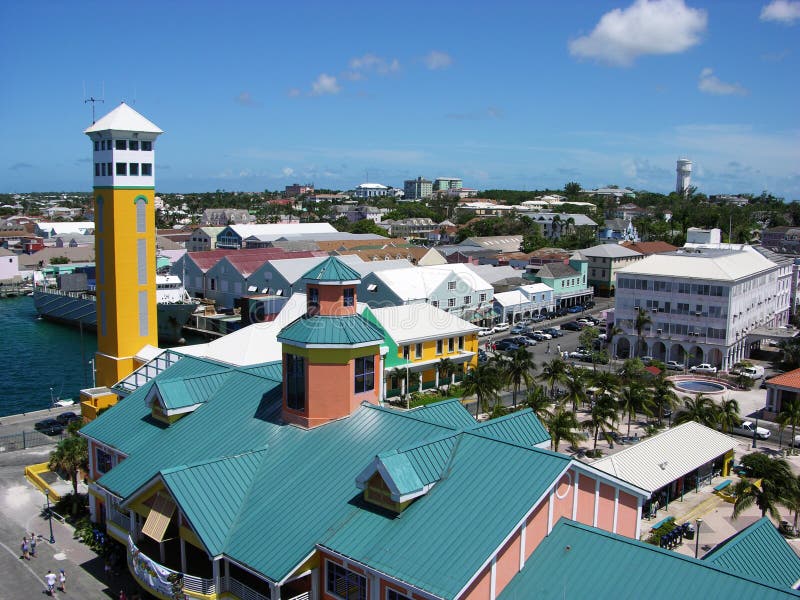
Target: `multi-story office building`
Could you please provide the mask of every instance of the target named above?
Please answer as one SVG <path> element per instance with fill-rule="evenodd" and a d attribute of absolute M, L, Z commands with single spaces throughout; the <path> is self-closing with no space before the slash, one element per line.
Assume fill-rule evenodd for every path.
<path fill-rule="evenodd" d="M 404 181 L 404 200 L 415 200 L 428 198 L 432 195 L 433 185 L 431 181 L 420 176 L 414 179 Z"/>
<path fill-rule="evenodd" d="M 726 370 L 749 355 L 750 348 L 760 342 L 757 336 L 747 337 L 758 327 L 774 327 L 784 325 L 789 317 L 792 264 L 776 264 L 751 247 L 735 245 L 731 248 L 692 247 L 665 254 L 652 255 L 617 271 L 615 325 L 623 331 L 615 337 L 614 353 L 618 356 L 651 356 L 659 360 L 673 360 L 690 365 L 708 363 Z M 642 310 L 651 322 L 636 330 L 637 315 Z"/>
<path fill-rule="evenodd" d="M 463 182 L 461 178 L 443 177 L 437 177 L 433 184 L 433 191 L 458 190 L 463 189 Z"/>

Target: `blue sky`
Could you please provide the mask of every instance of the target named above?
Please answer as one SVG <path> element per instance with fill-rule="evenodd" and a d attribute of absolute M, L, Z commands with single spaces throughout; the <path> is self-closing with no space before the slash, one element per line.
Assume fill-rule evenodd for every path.
<path fill-rule="evenodd" d="M 694 161 L 693 183 L 705 194 L 768 191 L 788 199 L 800 199 L 800 77 L 800 0 L 705 1 L 693 0 L 522 2 L 149 2 L 48 2 L 7 0 L 1 4 L 0 90 L 0 192 L 91 189 L 91 145 L 81 131 L 92 122 L 86 96 L 105 96 L 105 104 L 97 104 L 98 118 L 123 99 L 166 131 L 156 144 L 157 189 L 166 192 L 281 189 L 294 181 L 347 190 L 368 179 L 396 187 L 414 176 L 461 176 L 467 188 L 559 188 L 572 179 L 587 188 L 613 184 L 667 193 L 675 187 L 675 160 L 683 155 Z"/>

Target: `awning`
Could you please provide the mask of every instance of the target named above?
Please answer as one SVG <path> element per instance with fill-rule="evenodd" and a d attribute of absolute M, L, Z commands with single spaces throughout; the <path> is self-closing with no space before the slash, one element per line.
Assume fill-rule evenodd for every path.
<path fill-rule="evenodd" d="M 163 494 L 157 494 L 145 523 L 142 529 L 143 533 L 158 542 L 162 542 L 172 516 L 176 508 L 175 504 L 171 497 Z"/>

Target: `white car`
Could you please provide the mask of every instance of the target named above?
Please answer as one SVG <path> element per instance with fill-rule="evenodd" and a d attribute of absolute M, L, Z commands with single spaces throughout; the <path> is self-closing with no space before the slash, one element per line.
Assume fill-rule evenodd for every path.
<path fill-rule="evenodd" d="M 670 360 L 665 363 L 668 370 L 682 371 L 683 369 L 683 365 L 678 362 L 679 361 Z"/>
<path fill-rule="evenodd" d="M 717 367 L 711 365 L 707 363 L 701 363 L 701 364 L 693 366 L 690 369 L 691 372 L 696 373 L 717 374 Z"/>
<path fill-rule="evenodd" d="M 492 332 L 495 333 L 507 331 L 510 329 L 510 325 L 507 323 L 499 323 L 492 328 Z"/>
<path fill-rule="evenodd" d="M 492 332 L 492 330 L 488 328 L 480 328 L 477 333 L 478 337 L 484 337 L 490 335 Z"/>
<path fill-rule="evenodd" d="M 769 430 L 761 427 L 756 427 L 751 421 L 743 421 L 739 426 L 732 429 L 733 433 L 750 437 L 752 437 L 754 432 L 756 437 L 760 439 L 768 439 L 772 433 Z"/>

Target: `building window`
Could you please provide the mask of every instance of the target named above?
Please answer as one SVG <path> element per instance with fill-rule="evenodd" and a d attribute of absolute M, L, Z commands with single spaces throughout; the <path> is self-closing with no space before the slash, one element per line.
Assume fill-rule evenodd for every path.
<path fill-rule="evenodd" d="M 100 175 L 101 170 L 100 166 L 100 163 L 94 163 L 95 171 L 95 177 L 101 176 Z"/>
<path fill-rule="evenodd" d="M 96 472 L 104 474 L 111 470 L 112 466 L 112 456 L 107 452 L 97 447 L 95 456 L 96 460 L 95 462 Z"/>
<path fill-rule="evenodd" d="M 410 346 L 406 345 L 407 346 L 403 346 L 403 359 L 405 360 L 409 360 L 410 354 Z"/>
<path fill-rule="evenodd" d="M 448 353 L 450 353 L 454 352 L 455 343 L 455 338 L 450 337 L 452 338 L 448 338 Z"/>
<path fill-rule="evenodd" d="M 99 327 L 100 335 L 103 336 L 107 335 L 107 311 L 106 292 L 102 290 L 99 295 Z M 102 276 L 102 267 L 101 265 L 100 276 Z"/>
<path fill-rule="evenodd" d="M 149 293 L 145 290 L 139 292 L 138 296 L 139 312 L 139 334 L 142 338 L 148 336 L 149 332 L 149 320 L 148 299 Z"/>
<path fill-rule="evenodd" d="M 139 174 L 139 164 L 137 163 L 130 163 L 129 166 L 129 175 L 134 176 L 138 176 Z"/>
<path fill-rule="evenodd" d="M 343 306 L 348 307 L 354 306 L 355 291 L 354 288 L 345 288 L 344 291 L 343 302 Z"/>
<path fill-rule="evenodd" d="M 147 280 L 148 271 L 147 266 L 147 240 L 143 239 L 137 239 L 137 260 L 138 282 L 139 285 L 146 285 L 148 281 Z"/>
<path fill-rule="evenodd" d="M 356 358 L 355 361 L 354 391 L 356 394 L 374 390 L 374 356 L 366 356 L 368 357 Z"/>
<path fill-rule="evenodd" d="M 440 356 L 443 352 L 443 340 L 439 339 L 440 340 L 436 340 L 436 354 Z"/>
<path fill-rule="evenodd" d="M 317 315 L 319 311 L 319 292 L 318 288 L 308 288 L 307 293 L 307 313 L 310 315 Z"/>
<path fill-rule="evenodd" d="M 144 176 L 152 176 L 152 163 L 142 163 L 141 166 L 141 175 Z"/>
<path fill-rule="evenodd" d="M 116 164 L 116 175 L 119 176 L 123 176 L 127 175 L 127 163 L 119 162 L 117 163 Z"/>
<path fill-rule="evenodd" d="M 387 589 L 386 594 L 386 600 L 412 600 L 410 597 L 391 589 Z"/>
<path fill-rule="evenodd" d="M 134 200 L 136 207 L 136 233 L 146 233 L 147 219 L 147 199 L 143 196 L 139 196 Z"/>
<path fill-rule="evenodd" d="M 423 344 L 418 342 L 415 346 L 415 358 L 418 359 L 422 358 L 423 352 Z"/>
<path fill-rule="evenodd" d="M 99 151 L 99 149 L 100 145 L 98 141 L 95 141 L 94 144 L 94 150 L 95 152 Z"/>
<path fill-rule="evenodd" d="M 110 176 L 111 176 L 113 171 L 112 168 L 112 164 L 113 163 L 110 162 L 106 163 L 106 167 L 107 175 Z"/>
<path fill-rule="evenodd" d="M 106 163 L 101 163 L 101 176 L 105 177 L 106 175 Z"/>
<path fill-rule="evenodd" d="M 448 290 L 455 290 L 456 288 L 456 283 L 455 281 L 451 281 L 449 282 L 448 283 Z"/>
<path fill-rule="evenodd" d="M 464 336 L 459 336 L 458 341 L 458 348 L 460 351 L 464 350 Z"/>
<path fill-rule="evenodd" d="M 456 299 L 454 298 L 449 298 L 448 301 L 448 307 L 451 307 L 449 308 L 455 307 L 456 303 Z"/>
<path fill-rule="evenodd" d="M 339 565 L 330 561 L 326 561 L 326 591 L 334 596 L 343 600 L 367 600 L 366 578 Z"/>
<path fill-rule="evenodd" d="M 303 357 L 290 354 L 286 354 L 286 400 L 288 408 L 301 411 L 305 409 L 305 370 Z"/>
<path fill-rule="evenodd" d="M 482 302 L 480 303 L 486 302 L 487 298 L 487 294 L 485 293 L 481 293 L 479 296 L 479 302 Z"/>
<path fill-rule="evenodd" d="M 152 142 L 150 141 L 142 141 L 141 144 L 141 150 L 144 151 L 152 151 Z"/>
<path fill-rule="evenodd" d="M 431 300 L 431 305 L 434 307 L 438 308 L 439 306 L 439 301 L 437 300 L 433 300 L 432 302 Z"/>
<path fill-rule="evenodd" d="M 130 140 L 128 143 L 128 149 L 132 151 L 138 151 L 139 149 L 139 141 L 137 140 Z"/>
<path fill-rule="evenodd" d="M 115 149 L 118 150 L 126 150 L 127 148 L 127 141 L 125 140 L 115 140 Z"/>

